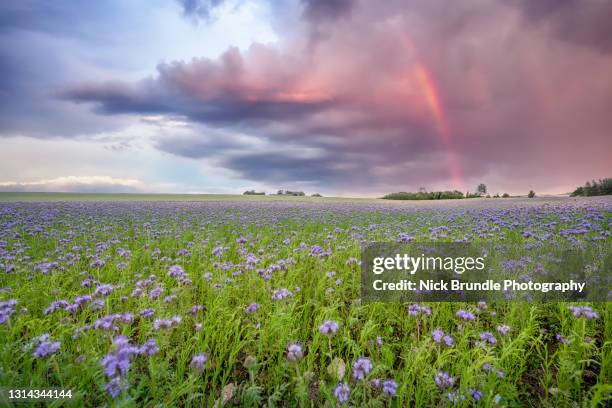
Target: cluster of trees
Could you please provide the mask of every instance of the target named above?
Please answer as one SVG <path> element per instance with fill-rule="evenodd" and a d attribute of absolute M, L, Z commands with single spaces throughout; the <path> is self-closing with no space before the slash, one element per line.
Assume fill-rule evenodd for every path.
<path fill-rule="evenodd" d="M 460 199 L 464 198 L 464 194 L 459 191 L 456 190 L 452 191 L 444 191 L 428 192 L 424 191 L 414 192 L 401 192 L 388 194 L 383 197 L 383 199 L 398 200 L 426 200 L 449 199 Z"/>
<path fill-rule="evenodd" d="M 278 190 L 276 194 L 279 195 L 300 196 L 305 196 L 305 193 L 302 191 L 279 190 Z M 266 193 L 264 192 L 258 192 L 254 190 L 248 190 L 244 192 L 243 191 L 243 195 L 266 195 Z M 322 195 L 318 193 L 314 193 L 311 197 L 322 197 Z"/>
<path fill-rule="evenodd" d="M 305 193 L 302 191 L 298 191 L 282 190 L 278 190 L 277 193 L 277 195 L 281 195 L 300 196 L 305 196 Z"/>
<path fill-rule="evenodd" d="M 612 178 L 604 178 L 606 179 L 593 180 L 590 182 L 586 182 L 584 186 L 578 187 L 575 191 L 571 193 L 571 196 L 591 196 L 608 195 L 612 195 Z"/>
<path fill-rule="evenodd" d="M 490 199 L 492 196 L 487 194 L 487 186 L 482 183 L 477 186 L 475 193 L 466 192 L 465 196 L 462 192 L 457 190 L 451 191 L 441 191 L 427 192 L 425 188 L 421 187 L 418 192 L 401 192 L 388 194 L 383 197 L 383 199 L 399 200 L 427 200 L 450 199 L 477 198 L 485 196 Z M 506 198 L 510 197 L 509 193 L 504 193 L 501 197 Z M 495 194 L 492 198 L 500 198 L 500 194 Z M 532 196 L 536 196 L 534 192 Z"/>

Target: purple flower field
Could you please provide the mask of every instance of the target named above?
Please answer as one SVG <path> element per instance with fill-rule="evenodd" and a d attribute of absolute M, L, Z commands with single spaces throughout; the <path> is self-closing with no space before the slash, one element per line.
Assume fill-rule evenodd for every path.
<path fill-rule="evenodd" d="M 606 406 L 612 399 L 612 308 L 609 302 L 586 302 L 364 303 L 360 298 L 360 248 L 363 243 L 423 241 L 494 243 L 500 249 L 493 255 L 504 268 L 529 274 L 538 269 L 538 258 L 554 247 L 590 248 L 600 256 L 592 262 L 604 265 L 612 244 L 612 201 L 610 197 L 573 199 L 483 200 L 425 203 L 323 201 L 95 202 L 0 202 L 0 387 L 72 389 L 73 398 L 63 402 L 70 406 L 334 406 L 461 407 L 576 406 Z M 519 253 L 505 250 L 510 243 Z"/>

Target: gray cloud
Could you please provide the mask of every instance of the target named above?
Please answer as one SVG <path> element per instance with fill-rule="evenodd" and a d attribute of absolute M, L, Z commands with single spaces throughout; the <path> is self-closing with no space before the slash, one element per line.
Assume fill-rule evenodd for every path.
<path fill-rule="evenodd" d="M 203 58 L 160 64 L 154 76 L 137 81 L 66 81 L 55 103 L 72 106 L 71 102 L 93 107 L 102 121 L 127 115 L 154 115 L 190 121 L 194 129 L 189 135 L 166 129 L 155 141 L 155 147 L 169 154 L 216 163 L 243 178 L 272 183 L 313 183 L 352 189 L 413 189 L 421 186 L 450 188 L 455 161 L 469 188 L 476 179 L 498 178 L 509 187 L 528 179 L 535 189 L 554 183 L 582 183 L 586 178 L 607 176 L 612 169 L 607 156 L 612 149 L 610 107 L 612 103 L 612 58 L 610 54 L 609 1 L 523 1 L 493 2 L 486 0 L 447 1 L 413 0 L 408 8 L 405 1 L 393 0 L 382 3 L 363 1 L 303 1 L 297 4 L 303 20 L 279 45 L 255 45 L 243 52 L 233 47 L 216 59 Z M 9 89 L 3 96 L 9 111 L 1 116 L 13 119 L 28 111 L 25 107 L 11 108 L 10 99 L 17 91 L 13 88 L 20 66 L 41 62 L 23 59 L 28 63 L 2 66 L 0 89 Z M 205 19 L 222 1 L 181 1 L 184 13 Z M 24 88 L 28 82 L 25 75 L 19 84 Z M 32 92 L 22 101 L 33 100 Z"/>
<path fill-rule="evenodd" d="M 197 19 L 210 20 L 212 16 L 213 11 L 222 4 L 226 0 L 175 0 L 181 5 L 184 15 L 189 17 L 193 17 Z"/>
<path fill-rule="evenodd" d="M 612 53 L 612 3 L 608 0 L 539 0 L 535 1 L 527 0 L 516 0 L 518 5 L 530 23 L 543 25 L 555 35 L 567 41 L 605 53 Z"/>

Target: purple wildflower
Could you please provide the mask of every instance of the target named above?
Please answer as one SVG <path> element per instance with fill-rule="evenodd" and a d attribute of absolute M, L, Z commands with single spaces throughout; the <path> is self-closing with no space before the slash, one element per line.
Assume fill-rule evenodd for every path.
<path fill-rule="evenodd" d="M 246 307 L 245 312 L 248 314 L 250 314 L 259 310 L 260 306 L 258 303 L 253 302 L 248 306 Z"/>
<path fill-rule="evenodd" d="M 372 369 L 372 364 L 369 358 L 363 357 L 359 357 L 353 366 L 353 378 L 363 381 L 368 374 L 369 374 Z"/>
<path fill-rule="evenodd" d="M 498 342 L 497 341 L 493 334 L 492 334 L 489 332 L 481 332 L 479 336 L 481 340 L 482 340 L 489 343 L 489 344 L 494 345 Z"/>
<path fill-rule="evenodd" d="M 115 377 L 110 380 L 104 387 L 106 392 L 113 398 L 117 398 L 123 391 L 125 387 L 120 378 L 121 377 Z"/>
<path fill-rule="evenodd" d="M 204 371 L 205 365 L 208 360 L 208 354 L 206 353 L 199 353 L 193 357 L 191 362 L 190 365 L 191 368 L 200 373 Z"/>
<path fill-rule="evenodd" d="M 597 312 L 590 307 L 588 306 L 570 306 L 569 308 L 573 313 L 574 317 L 579 318 L 585 318 L 588 320 L 594 320 L 598 318 L 599 317 Z"/>
<path fill-rule="evenodd" d="M 334 391 L 334 395 L 337 399 L 340 404 L 345 404 L 349 399 L 350 393 L 350 389 L 348 385 L 344 383 L 338 383 Z"/>
<path fill-rule="evenodd" d="M 288 346 L 287 353 L 287 359 L 291 362 L 295 362 L 301 359 L 303 355 L 302 346 L 298 343 L 293 343 Z"/>
<path fill-rule="evenodd" d="M 2 302 L 0 302 L 0 324 L 6 323 L 11 315 L 15 313 L 15 307 L 18 301 L 14 299 L 10 299 L 10 300 Z"/>
<path fill-rule="evenodd" d="M 455 381 L 455 378 L 449 375 L 449 373 L 444 371 L 440 371 L 436 374 L 435 379 L 435 381 L 439 388 L 442 389 L 451 388 Z"/>
<path fill-rule="evenodd" d="M 53 341 L 49 340 L 49 334 L 44 334 L 34 341 L 39 344 L 37 344 L 34 351 L 32 355 L 36 358 L 42 358 L 47 357 L 58 352 L 61 344 L 59 341 Z"/>
<path fill-rule="evenodd" d="M 496 329 L 502 336 L 506 336 L 510 330 L 510 327 L 507 325 L 498 325 Z"/>
<path fill-rule="evenodd" d="M 446 346 L 449 347 L 453 346 L 455 342 L 453 338 L 449 335 L 445 335 L 443 338 L 443 341 Z"/>
<path fill-rule="evenodd" d="M 473 321 L 475 320 L 475 316 L 473 313 L 465 311 L 466 310 L 460 309 L 455 315 L 465 321 Z"/>
<path fill-rule="evenodd" d="M 319 326 L 319 331 L 320 333 L 330 337 L 334 335 L 337 331 L 339 328 L 339 324 L 336 322 L 332 320 L 328 320 L 323 323 L 323 324 Z"/>
<path fill-rule="evenodd" d="M 440 343 L 444 335 L 444 331 L 440 329 L 437 329 L 433 331 L 432 336 L 433 341 L 437 343 Z"/>
<path fill-rule="evenodd" d="M 383 393 L 384 393 L 392 397 L 394 397 L 397 395 L 397 391 L 398 385 L 394 380 L 390 379 L 383 381 Z"/>
<path fill-rule="evenodd" d="M 273 300 L 280 300 L 294 296 L 293 295 L 293 293 L 285 288 L 280 288 L 282 289 L 274 290 L 272 297 Z"/>

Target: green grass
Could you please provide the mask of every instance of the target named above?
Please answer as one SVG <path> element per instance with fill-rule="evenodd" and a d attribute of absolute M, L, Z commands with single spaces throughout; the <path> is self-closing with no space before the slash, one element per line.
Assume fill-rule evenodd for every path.
<path fill-rule="evenodd" d="M 306 207 L 266 209 L 265 204 L 235 208 L 199 207 L 185 203 L 169 208 L 114 202 L 111 207 L 55 205 L 12 207 L 17 213 L 1 215 L 0 221 L 23 220 L 4 236 L 7 249 L 23 248 L 16 271 L 0 274 L 0 286 L 11 290 L 0 294 L 0 300 L 18 299 L 17 311 L 0 329 L 0 386 L 39 388 L 56 387 L 72 389 L 75 396 L 68 406 L 181 406 L 194 407 L 219 405 L 230 387 L 234 389 L 226 405 L 245 406 L 334 406 L 338 377 L 327 369 L 332 362 L 347 366 L 343 381 L 350 383 L 352 406 L 452 406 L 433 378 L 442 369 L 457 378 L 455 390 L 467 397 L 456 406 L 560 407 L 605 406 L 611 402 L 612 356 L 612 307 L 609 302 L 592 305 L 601 316 L 595 321 L 574 318 L 565 303 L 497 303 L 480 312 L 474 303 L 431 303 L 432 316 L 409 317 L 405 304 L 360 303 L 359 268 L 350 258 L 360 258 L 359 235 L 382 241 L 396 239 L 398 230 L 408 231 L 420 240 L 429 240 L 429 228 L 447 223 L 451 231 L 441 240 L 471 236 L 473 224 L 494 228 L 491 218 L 466 211 L 450 223 L 443 213 L 365 211 L 359 208 Z M 126 378 L 130 387 L 115 401 L 103 391 L 107 379 L 100 364 L 116 335 L 122 333 L 138 344 L 155 337 L 161 352 L 152 357 L 136 356 Z M 99 282 L 119 285 L 106 300 L 103 311 L 86 308 L 74 315 L 61 310 L 47 316 L 42 313 L 54 299 L 68 299 L 94 291 L 79 285 L 89 273 Z M 359 356 L 369 356 L 375 366 L 367 378 L 394 379 L 399 385 L 395 399 L 384 395 L 364 382 L 351 380 L 352 365 Z M 130 296 L 136 281 L 152 274 L 165 286 L 164 296 L 175 293 L 177 300 L 172 303 Z M 121 324 L 119 333 L 91 330 L 76 335 L 77 329 L 108 313 L 134 312 L 134 324 Z M 62 342 L 60 353 L 45 359 L 36 359 L 22 348 L 43 332 Z M 504 228 L 490 236 L 473 236 L 476 242 L 495 242 L 522 249 L 527 242 L 518 229 Z M 244 265 L 246 252 L 255 253 L 260 260 L 256 268 L 265 268 L 282 259 L 295 261 L 285 270 L 277 270 L 269 282 Z M 155 332 L 152 321 L 137 316 L 144 308 L 154 308 L 157 319 L 180 315 L 184 318 L 178 328 Z M 36 263 L 61 257 L 70 251 L 81 259 L 46 274 L 34 271 Z M 194 283 L 184 287 L 167 275 L 168 265 L 181 264 Z M 333 255 L 320 259 L 296 250 L 301 243 L 328 247 Z M 447 348 L 433 342 L 431 332 L 438 327 L 453 335 L 456 345 Z M 188 366 L 193 356 L 201 351 L 211 355 L 203 374 L 195 372 Z M 102 269 L 92 268 L 86 254 L 95 255 L 97 242 L 106 242 L 109 248 L 98 253 L 107 262 Z M 287 345 L 297 341 L 304 347 L 304 357 L 296 364 L 286 360 Z M 328 318 L 341 323 L 338 333 L 330 339 L 318 332 L 318 326 Z M 213 247 L 227 246 L 221 261 L 243 265 L 227 270 L 214 266 Z M 480 331 L 496 333 L 498 345 L 480 348 L 476 343 Z M 459 328 L 456 311 L 463 308 L 477 313 L 478 319 Z M 563 221 L 554 213 L 546 213 L 539 221 L 557 221 L 556 230 L 576 224 L 578 220 Z M 272 301 L 271 292 L 286 287 L 295 294 L 289 301 Z M 28 215 L 44 226 L 43 232 L 32 232 L 24 219 Z M 256 300 L 262 307 L 257 313 L 245 314 L 244 308 Z M 510 325 L 510 334 L 504 338 L 495 332 L 498 324 Z M 600 227 L 609 230 L 610 212 L 601 212 Z M 203 305 L 205 310 L 194 317 L 186 312 L 195 304 Z M 484 397 L 477 403 L 468 396 L 471 389 L 479 389 Z M 45 195 L 46 200 L 66 201 L 78 196 Z M 536 257 L 549 249 L 545 247 L 521 253 Z M 157 233 L 144 233 L 143 222 L 152 222 Z M 137 200 L 191 198 L 155 195 Z M 120 258 L 118 248 L 130 249 L 131 259 Z M 132 195 L 111 195 L 108 200 L 132 200 Z M 555 333 L 562 333 L 569 342 L 565 345 L 555 339 Z M 2 195 L 2 199 L 23 200 L 24 195 Z M 534 215 L 527 212 L 514 216 L 522 221 Z M 98 195 L 78 195 L 79 200 L 97 199 Z M 486 362 L 495 367 L 491 373 L 481 369 Z M 249 240 L 243 246 L 235 241 L 242 235 Z M 182 257 L 177 252 L 188 247 L 190 254 Z M 203 278 L 206 272 L 213 273 L 212 283 Z M 204 325 L 201 331 L 194 330 L 195 322 Z M 205 196 L 213 201 L 227 196 Z M 376 345 L 377 335 L 382 338 L 383 346 Z M 561 238 L 557 234 L 547 245 Z M 325 274 L 335 270 L 333 279 Z"/>

